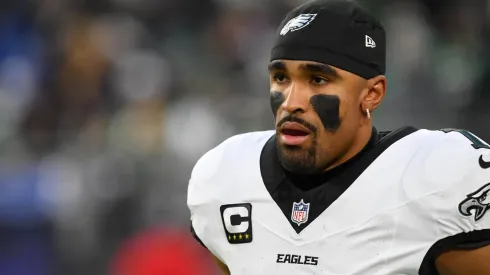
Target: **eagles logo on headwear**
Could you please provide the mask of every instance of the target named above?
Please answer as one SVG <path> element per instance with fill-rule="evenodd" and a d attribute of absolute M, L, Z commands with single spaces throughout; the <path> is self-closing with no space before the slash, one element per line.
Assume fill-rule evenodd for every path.
<path fill-rule="evenodd" d="M 311 23 L 315 18 L 317 14 L 300 14 L 299 16 L 295 17 L 289 21 L 288 22 L 281 30 L 279 35 L 285 35 L 289 32 L 293 32 L 301 29 L 305 27 Z"/>

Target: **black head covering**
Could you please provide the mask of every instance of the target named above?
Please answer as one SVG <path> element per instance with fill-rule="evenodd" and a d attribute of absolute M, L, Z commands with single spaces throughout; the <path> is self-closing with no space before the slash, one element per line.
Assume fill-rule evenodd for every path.
<path fill-rule="evenodd" d="M 334 66 L 353 73 L 366 79 L 385 74 L 386 66 L 386 41 L 384 28 L 372 15 L 355 3 L 347 0 L 316 0 L 298 7 L 291 11 L 282 22 L 278 30 L 276 40 L 271 52 L 271 61 L 280 59 L 293 60 L 305 60 L 318 62 Z"/>

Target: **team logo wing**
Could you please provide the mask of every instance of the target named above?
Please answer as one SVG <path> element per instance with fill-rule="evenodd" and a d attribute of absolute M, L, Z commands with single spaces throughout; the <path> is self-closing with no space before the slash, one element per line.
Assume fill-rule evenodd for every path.
<path fill-rule="evenodd" d="M 280 35 L 285 35 L 289 32 L 293 32 L 301 29 L 307 26 L 308 25 L 316 18 L 317 14 L 301 14 L 298 16 L 293 18 L 284 26 L 280 32 Z"/>
<path fill-rule="evenodd" d="M 467 195 L 467 198 L 459 204 L 459 210 L 460 214 L 467 217 L 474 216 L 474 221 L 477 222 L 483 217 L 490 208 L 490 182 L 474 192 Z"/>

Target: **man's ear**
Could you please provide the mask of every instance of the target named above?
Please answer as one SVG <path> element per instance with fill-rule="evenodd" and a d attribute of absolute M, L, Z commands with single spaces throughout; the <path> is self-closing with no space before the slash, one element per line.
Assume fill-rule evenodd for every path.
<path fill-rule="evenodd" d="M 373 111 L 378 108 L 382 101 L 386 93 L 386 76 L 380 75 L 375 77 L 368 80 L 367 83 L 367 87 L 369 87 L 367 93 L 363 93 L 361 100 L 361 106 L 363 111 L 367 109 Z"/>

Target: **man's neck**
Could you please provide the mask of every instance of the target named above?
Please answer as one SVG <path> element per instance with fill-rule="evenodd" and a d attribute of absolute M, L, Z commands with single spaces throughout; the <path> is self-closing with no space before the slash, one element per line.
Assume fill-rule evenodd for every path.
<path fill-rule="evenodd" d="M 358 154 L 364 149 L 371 139 L 373 133 L 373 129 L 372 125 L 366 125 L 359 129 L 358 133 L 344 154 L 327 168 L 326 171 L 328 171 L 348 161 L 353 158 Z"/>
<path fill-rule="evenodd" d="M 339 176 L 349 169 L 354 166 L 357 161 L 361 159 L 365 152 L 369 150 L 374 147 L 378 140 L 377 136 L 375 136 L 376 132 L 373 133 L 372 129 L 367 132 L 370 135 L 364 135 L 362 141 L 356 141 L 359 146 L 356 146 L 356 148 L 361 148 L 356 150 L 351 146 L 349 147 L 354 150 L 349 150 L 349 156 L 346 155 L 343 162 L 339 161 L 334 165 L 332 165 L 326 170 L 323 173 L 306 175 L 300 175 L 289 172 L 285 170 L 287 176 L 293 185 L 294 185 L 299 189 L 305 191 L 310 190 L 323 184 Z"/>

